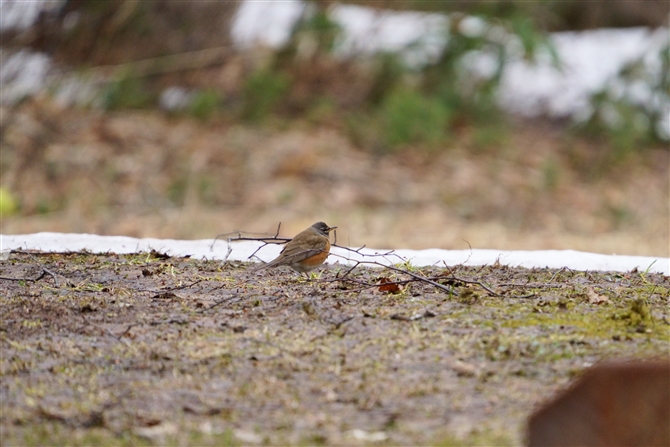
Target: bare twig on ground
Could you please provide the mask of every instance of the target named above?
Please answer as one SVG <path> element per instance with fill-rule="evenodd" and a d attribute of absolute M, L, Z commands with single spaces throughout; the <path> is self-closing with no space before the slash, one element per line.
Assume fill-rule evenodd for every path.
<path fill-rule="evenodd" d="M 383 253 L 364 253 L 365 244 L 359 248 L 352 248 L 338 245 L 334 242 L 331 246 L 352 253 L 364 259 L 353 260 L 349 257 L 332 253 L 331 256 L 336 256 L 354 264 L 341 275 L 339 274 L 333 279 L 327 282 L 345 281 L 365 287 L 380 287 L 379 283 L 371 283 L 351 278 L 350 274 L 360 265 L 373 265 L 402 274 L 410 276 L 412 279 L 384 282 L 385 286 L 402 285 L 415 281 L 426 283 L 453 295 L 459 295 L 453 286 L 441 284 L 436 280 L 449 280 L 478 285 L 492 296 L 501 297 L 502 295 L 494 290 L 489 286 L 480 281 L 460 278 L 452 275 L 448 276 L 428 277 L 393 265 L 393 261 L 407 263 L 406 259 L 391 250 Z M 280 238 L 279 233 L 281 226 L 281 221 L 274 236 L 268 237 L 249 237 L 243 236 L 241 231 L 219 235 L 214 239 L 211 248 L 218 239 L 228 236 L 228 252 L 225 259 L 227 259 L 232 250 L 230 243 L 238 241 L 257 241 L 263 243 L 247 259 L 252 259 L 262 248 L 270 244 L 283 244 L 289 242 L 291 238 Z M 367 258 L 381 258 L 387 262 L 385 263 L 374 260 L 364 260 Z M 529 298 L 536 295 L 535 293 L 514 298 Z M 445 263 L 445 268 L 453 271 Z M 519 288 L 522 285 L 514 285 Z M 396 257 L 392 260 L 388 258 Z M 237 235 L 232 237 L 229 235 Z"/>
<path fill-rule="evenodd" d="M 33 259 L 36 264 L 40 265 L 41 271 L 37 277 L 33 278 L 20 277 L 18 278 L 12 277 L 8 277 L 0 276 L 0 280 L 17 281 L 36 282 L 48 275 L 52 277 L 56 287 L 59 287 L 58 275 L 45 267 L 35 258 L 35 254 L 41 254 L 39 253 L 32 253 L 28 251 L 20 250 L 11 250 L 11 253 L 16 253 L 26 255 Z M 67 254 L 72 254 L 72 252 L 68 252 Z"/>
<path fill-rule="evenodd" d="M 449 287 L 439 283 L 427 277 L 417 274 L 406 269 L 399 268 L 392 265 L 388 265 L 375 261 L 367 261 L 359 260 L 355 261 L 354 265 L 346 271 L 343 275 L 339 276 L 330 282 L 341 281 L 348 277 L 353 270 L 360 265 L 374 265 L 399 273 L 407 275 L 420 282 L 424 282 L 432 285 L 451 294 L 456 294 L 453 287 Z"/>
<path fill-rule="evenodd" d="M 217 301 L 213 304 L 207 308 L 201 309 L 197 312 L 202 313 L 203 313 L 223 304 L 224 304 L 238 297 L 240 295 L 238 294 L 237 293 Z"/>

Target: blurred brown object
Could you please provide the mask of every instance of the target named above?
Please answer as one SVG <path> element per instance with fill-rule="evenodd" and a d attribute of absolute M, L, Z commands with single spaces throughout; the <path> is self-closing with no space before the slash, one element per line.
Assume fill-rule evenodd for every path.
<path fill-rule="evenodd" d="M 580 2 L 556 1 L 552 0 L 546 1 L 531 2 L 516 0 L 493 0 L 482 2 L 467 0 L 451 0 L 447 2 L 418 2 L 414 0 L 344 0 L 343 3 L 356 4 L 378 9 L 435 11 L 449 12 L 462 12 L 467 14 L 497 17 L 508 17 L 520 14 L 529 17 L 541 29 L 548 31 L 572 31 L 603 28 L 619 28 L 643 26 L 654 28 L 659 27 L 667 27 L 670 10 L 670 3 L 666 0 L 627 0 Z"/>
<path fill-rule="evenodd" d="M 665 361 L 643 362 L 602 362 L 588 370 L 565 391 L 534 413 L 529 420 L 528 446 L 670 446 L 670 362 Z"/>
<path fill-rule="evenodd" d="M 111 0 L 94 2 L 79 0 L 68 0 L 58 3 L 44 1 L 35 23 L 28 30 L 22 31 L 8 27 L 0 31 L 4 47 L 17 48 L 26 47 L 49 54 L 56 62 L 69 66 L 87 66 L 114 65 L 158 57 L 232 45 L 230 30 L 239 2 L 235 0 L 220 2 L 178 2 L 167 0 L 144 2 L 137 0 Z M 9 3 L 6 8 L 21 8 L 21 2 Z"/>

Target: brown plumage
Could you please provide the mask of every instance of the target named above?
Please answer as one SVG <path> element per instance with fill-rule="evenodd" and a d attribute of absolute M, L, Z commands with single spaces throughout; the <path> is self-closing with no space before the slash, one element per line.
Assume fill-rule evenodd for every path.
<path fill-rule="evenodd" d="M 277 258 L 258 268 L 258 270 L 286 265 L 290 266 L 294 270 L 301 273 L 305 273 L 319 266 L 327 259 L 330 249 L 329 232 L 338 227 L 330 227 L 323 222 L 317 222 L 307 229 L 298 234 L 290 241 L 285 246 Z"/>

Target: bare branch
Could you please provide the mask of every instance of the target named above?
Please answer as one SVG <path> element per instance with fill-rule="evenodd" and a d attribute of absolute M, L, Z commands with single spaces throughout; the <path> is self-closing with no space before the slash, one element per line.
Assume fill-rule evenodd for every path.
<path fill-rule="evenodd" d="M 35 255 L 52 255 L 56 253 L 35 252 L 28 251 L 19 249 L 14 249 L 16 250 L 11 250 L 11 253 L 16 253 L 26 255 L 31 258 L 36 262 L 34 263 L 40 264 L 41 271 L 39 275 L 35 278 L 26 278 L 0 277 L 0 280 L 17 281 L 36 282 L 40 280 L 47 275 L 51 276 L 53 280 L 56 287 L 59 287 L 58 275 L 52 271 L 43 266 L 40 262 Z M 65 252 L 63 253 L 57 253 L 67 255 L 75 253 L 76 252 Z M 66 278 L 66 282 L 69 286 L 69 280 L 68 282 Z"/>

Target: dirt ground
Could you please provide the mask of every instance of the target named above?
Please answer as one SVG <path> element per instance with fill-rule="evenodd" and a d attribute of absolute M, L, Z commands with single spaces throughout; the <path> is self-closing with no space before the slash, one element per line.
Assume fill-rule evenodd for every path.
<path fill-rule="evenodd" d="M 333 265 L 307 279 L 281 269 L 254 272 L 247 263 L 171 258 L 156 253 L 114 254 L 13 252 L 9 260 L 0 263 L 1 427 L 2 445 L 371 445 L 522 445 L 526 418 L 536 407 L 594 363 L 609 358 L 670 358 L 670 277 L 636 271 L 623 273 L 489 267 L 416 268 L 408 264 L 396 266 L 414 275 L 433 278 L 441 287 L 422 281 L 406 282 L 400 290 L 380 291 L 379 279 L 410 280 L 410 274 L 360 266 L 344 277 L 345 267 Z"/>

